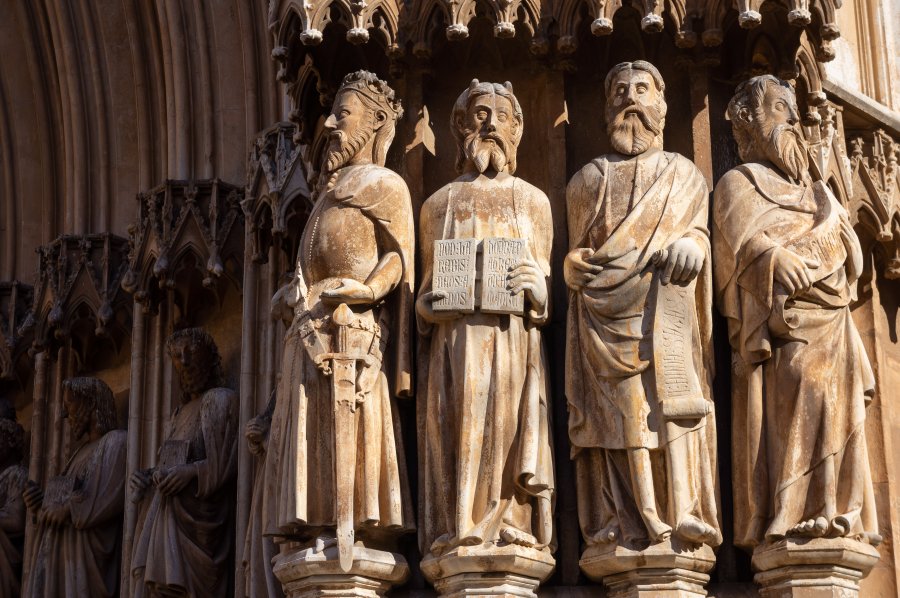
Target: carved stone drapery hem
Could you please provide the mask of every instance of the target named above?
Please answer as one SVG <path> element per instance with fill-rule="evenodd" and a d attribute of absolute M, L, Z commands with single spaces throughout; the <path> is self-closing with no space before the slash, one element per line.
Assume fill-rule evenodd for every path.
<path fill-rule="evenodd" d="M 470 596 L 501 596 L 534 598 L 539 584 L 549 578 L 555 567 L 555 560 L 548 550 L 514 545 L 501 546 L 481 545 L 477 546 L 461 546 L 440 557 L 427 556 L 421 564 L 422 573 L 432 583 L 442 598 L 462 598 Z"/>
<path fill-rule="evenodd" d="M 646 598 L 661 596 L 669 598 L 694 598 L 708 595 L 705 588 L 710 579 L 709 573 L 715 565 L 716 558 L 714 552 L 708 545 L 692 546 L 668 539 L 640 551 L 613 545 L 590 548 L 581 556 L 580 567 L 587 577 L 595 581 L 602 581 L 608 588 L 610 598 Z"/>
<path fill-rule="evenodd" d="M 788 539 L 759 547 L 754 551 L 752 565 L 756 572 L 755 580 L 760 586 L 760 597 L 765 598 L 853 598 L 859 596 L 859 583 L 881 558 L 878 552 L 872 545 L 847 538 L 815 538 L 806 540 Z"/>
<path fill-rule="evenodd" d="M 274 558 L 274 573 L 281 583 L 287 598 L 307 598 L 331 596 L 346 598 L 381 598 L 391 587 L 404 584 L 409 575 L 409 567 L 404 557 L 399 554 L 357 546 L 353 546 L 353 563 L 349 571 L 342 570 L 336 545 L 322 550 L 314 548 L 289 550 Z"/>

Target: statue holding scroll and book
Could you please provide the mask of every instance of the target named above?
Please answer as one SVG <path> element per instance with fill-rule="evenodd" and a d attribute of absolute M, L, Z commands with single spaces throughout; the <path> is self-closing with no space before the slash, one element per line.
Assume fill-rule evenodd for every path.
<path fill-rule="evenodd" d="M 457 166 L 461 176 L 436 192 L 423 205 L 420 217 L 420 248 L 424 270 L 416 306 L 420 333 L 424 343 L 420 373 L 424 395 L 422 478 L 424 492 L 421 540 L 422 552 L 434 559 L 472 545 L 491 551 L 501 546 L 520 546 L 546 555 L 550 567 L 533 574 L 538 579 L 553 569 L 548 547 L 552 540 L 552 498 L 554 487 L 548 420 L 547 377 L 540 328 L 548 321 L 548 286 L 552 228 L 550 205 L 544 193 L 515 175 L 517 147 L 522 136 L 523 114 L 510 84 L 481 83 L 475 79 L 454 104 L 450 125 L 458 145 Z M 433 583 L 439 574 L 427 558 L 422 569 Z"/>
<path fill-rule="evenodd" d="M 710 390 L 712 371 L 710 243 L 707 230 L 708 188 L 698 168 L 683 156 L 661 150 L 666 108 L 663 79 L 656 68 L 644 60 L 616 65 L 605 78 L 607 128 L 613 152 L 591 161 L 572 178 L 566 191 L 570 250 L 564 262 L 564 276 L 570 291 L 567 344 L 566 389 L 569 408 L 569 432 L 576 471 L 579 518 L 587 549 L 581 566 L 589 576 L 605 577 L 606 564 L 589 565 L 588 556 L 618 551 L 641 551 L 652 545 L 717 546 L 721 541 L 717 512 L 715 423 Z M 609 567 L 627 567 L 625 560 L 612 560 Z"/>

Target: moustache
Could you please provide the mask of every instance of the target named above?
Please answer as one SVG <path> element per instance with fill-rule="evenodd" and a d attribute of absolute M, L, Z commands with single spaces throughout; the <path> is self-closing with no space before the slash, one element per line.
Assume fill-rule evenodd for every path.
<path fill-rule="evenodd" d="M 478 171 L 483 173 L 490 166 L 500 173 L 509 163 L 507 149 L 508 145 L 505 139 L 494 133 L 484 135 L 474 132 L 467 136 L 465 147 L 465 155 L 475 166 Z"/>
<path fill-rule="evenodd" d="M 802 179 L 803 174 L 808 168 L 809 164 L 804 140 L 797 126 L 782 124 L 775 126 L 768 132 L 765 148 L 767 157 L 793 179 L 798 180 Z"/>

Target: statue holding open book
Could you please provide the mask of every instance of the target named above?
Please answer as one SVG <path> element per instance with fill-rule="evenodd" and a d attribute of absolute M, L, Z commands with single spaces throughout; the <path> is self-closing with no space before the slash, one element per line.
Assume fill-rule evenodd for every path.
<path fill-rule="evenodd" d="M 420 544 L 424 555 L 423 572 L 442 593 L 451 593 L 464 576 L 492 568 L 532 579 L 534 588 L 552 571 L 552 499 L 554 484 L 548 422 L 548 391 L 541 328 L 549 319 L 548 289 L 552 227 L 550 202 L 543 192 L 514 175 L 517 150 L 523 131 L 523 113 L 510 85 L 473 81 L 454 104 L 450 125 L 458 145 L 457 167 L 462 175 L 432 195 L 421 208 L 420 248 L 424 270 L 416 304 L 419 330 L 425 346 L 421 350 L 420 375 L 424 385 L 424 451 L 421 468 L 424 496 Z M 527 553 L 531 569 L 518 570 L 506 566 L 505 555 Z M 450 559 L 457 559 L 449 569 L 443 566 Z M 477 556 L 491 555 L 477 563 Z"/>

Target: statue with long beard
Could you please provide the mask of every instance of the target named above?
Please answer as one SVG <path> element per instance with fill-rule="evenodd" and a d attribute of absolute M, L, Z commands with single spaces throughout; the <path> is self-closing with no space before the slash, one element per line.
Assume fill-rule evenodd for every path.
<path fill-rule="evenodd" d="M 454 104 L 450 126 L 458 145 L 457 169 L 463 174 L 428 198 L 420 213 L 420 248 L 424 270 L 416 304 L 421 344 L 420 376 L 424 410 L 419 431 L 424 443 L 420 469 L 423 491 L 420 538 L 424 574 L 442 593 L 451 593 L 459 577 L 489 570 L 525 576 L 521 591 L 529 592 L 552 572 L 552 508 L 554 484 L 550 438 L 546 364 L 540 329 L 549 320 L 548 287 L 553 228 L 547 195 L 515 175 L 517 148 L 523 132 L 523 114 L 510 84 L 481 83 L 475 79 Z M 483 244 L 487 238 L 523 239 L 525 248 L 522 257 L 499 275 L 510 294 L 524 294 L 523 313 L 489 313 L 478 308 L 472 313 L 436 310 L 436 303 L 446 298 L 446 291 L 433 287 L 435 241 L 472 240 Z M 521 569 L 509 568 L 519 552 L 530 565 Z"/>
<path fill-rule="evenodd" d="M 865 431 L 866 408 L 874 392 L 874 375 L 849 309 L 863 264 L 861 248 L 847 212 L 823 182 L 810 180 L 806 145 L 801 132 L 795 95 L 788 83 L 766 74 L 740 84 L 727 112 L 743 164 L 725 174 L 715 188 L 714 231 L 716 302 L 727 321 L 733 356 L 733 462 L 736 545 L 758 552 L 783 540 L 804 543 L 812 539 L 854 539 L 873 544 L 879 542 Z M 754 566 L 765 570 L 769 564 L 754 557 Z"/>
<path fill-rule="evenodd" d="M 371 72 L 358 71 L 345 76 L 324 126 L 330 136 L 315 194 L 315 204 L 302 234 L 293 279 L 273 297 L 273 311 L 291 324 L 286 334 L 266 457 L 267 497 L 265 533 L 279 539 L 282 554 L 274 571 L 286 588 L 301 578 L 345 574 L 366 577 L 365 564 L 373 554 L 394 552 L 399 537 L 414 530 L 396 398 L 411 395 L 411 326 L 414 267 L 414 226 L 410 196 L 403 178 L 383 166 L 402 109 L 391 88 Z M 383 581 L 386 586 L 401 582 L 409 571 L 401 555 L 387 555 L 397 564 Z M 314 568 L 340 562 L 329 574 Z"/>
<path fill-rule="evenodd" d="M 570 251 L 564 260 L 564 276 L 570 291 L 567 338 L 566 390 L 569 409 L 569 432 L 576 475 L 579 521 L 587 548 L 580 564 L 587 575 L 597 580 L 637 568 L 666 568 L 643 553 L 648 548 L 661 555 L 693 550 L 696 557 L 692 574 L 701 581 L 715 560 L 711 549 L 722 542 L 717 513 L 715 420 L 710 389 L 712 370 L 710 245 L 707 228 L 708 190 L 700 170 L 682 155 L 661 150 L 665 114 L 665 84 L 657 68 L 643 60 L 616 65 L 605 78 L 607 128 L 613 152 L 591 161 L 574 176 L 566 188 Z"/>

